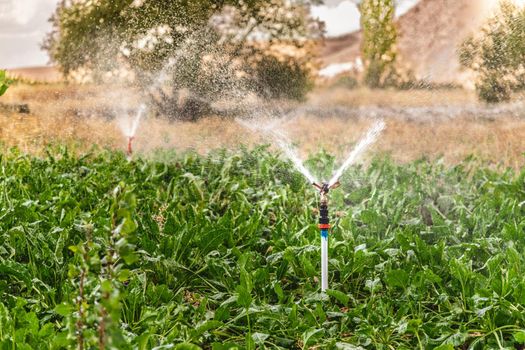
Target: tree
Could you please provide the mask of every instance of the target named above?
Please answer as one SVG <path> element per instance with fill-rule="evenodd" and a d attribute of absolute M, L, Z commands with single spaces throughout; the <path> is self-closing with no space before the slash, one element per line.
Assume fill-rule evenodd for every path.
<path fill-rule="evenodd" d="M 511 97 L 512 91 L 525 88 L 525 63 L 523 59 L 525 55 L 525 8 L 521 8 L 509 1 L 503 1 L 496 15 L 490 19 L 481 30 L 479 35 L 468 38 L 462 45 L 459 51 L 460 61 L 463 67 L 471 69 L 477 74 L 476 88 L 480 99 L 490 103 L 508 101 Z"/>
<path fill-rule="evenodd" d="M 66 76 L 80 69 L 87 69 L 96 79 L 117 74 L 123 70 L 133 72 L 135 82 L 151 95 L 151 100 L 160 113 L 184 119 L 192 119 L 207 111 L 211 103 L 221 97 L 242 95 L 247 91 L 260 90 L 265 81 L 258 79 L 259 64 L 271 56 L 284 67 L 292 67 L 285 74 L 299 67 L 302 75 L 309 76 L 311 67 L 308 63 L 313 60 L 313 50 L 304 50 L 322 31 L 322 25 L 309 16 L 308 6 L 319 0 L 191 0 L 109 0 L 87 1 L 62 0 L 52 18 L 53 30 L 48 35 L 44 44 L 54 62 L 58 63 Z M 279 55 L 275 48 L 284 45 L 292 48 L 291 54 Z M 297 57 L 299 51 L 303 56 Z"/>
<path fill-rule="evenodd" d="M 361 16 L 361 25 L 363 33 L 362 47 L 361 48 L 363 60 L 365 64 L 365 73 L 364 80 L 367 85 L 372 88 L 383 87 L 395 72 L 397 31 L 394 23 L 395 9 L 394 0 L 362 0 L 358 6 Z"/>
<path fill-rule="evenodd" d="M 6 75 L 6 72 L 2 70 L 0 70 L 0 96 L 2 96 L 6 91 L 9 85 L 9 80 Z"/>

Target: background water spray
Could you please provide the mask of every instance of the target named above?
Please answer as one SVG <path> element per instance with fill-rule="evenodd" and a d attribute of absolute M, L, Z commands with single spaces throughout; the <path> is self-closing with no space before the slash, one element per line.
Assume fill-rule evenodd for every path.
<path fill-rule="evenodd" d="M 119 121 L 119 126 L 124 136 L 130 139 L 134 138 L 140 125 L 142 119 L 146 113 L 148 108 L 146 103 L 141 103 L 139 106 L 137 111 L 133 120 L 131 120 L 131 116 L 127 115 Z M 169 78 L 167 73 L 170 68 L 174 66 L 177 60 L 176 58 L 170 58 L 167 62 L 162 71 L 158 75 L 154 82 L 149 89 L 151 91 L 161 88 L 162 84 Z"/>

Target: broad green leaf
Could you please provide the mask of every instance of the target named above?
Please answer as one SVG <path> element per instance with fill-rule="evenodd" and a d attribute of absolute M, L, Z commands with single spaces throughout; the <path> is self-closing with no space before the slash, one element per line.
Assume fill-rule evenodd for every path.
<path fill-rule="evenodd" d="M 521 331 L 515 332 L 513 335 L 515 341 L 520 344 L 525 344 L 525 330 L 523 330 Z"/>
<path fill-rule="evenodd" d="M 282 288 L 279 282 L 275 282 L 274 285 L 274 290 L 280 302 L 282 302 L 284 299 L 284 293 Z"/>
<path fill-rule="evenodd" d="M 118 279 L 120 282 L 124 282 L 128 280 L 129 280 L 130 276 L 131 276 L 131 272 L 129 270 L 125 269 L 124 269 L 120 271 L 119 271 L 118 275 Z"/>
<path fill-rule="evenodd" d="M 350 298 L 348 295 L 342 292 L 335 290 L 328 289 L 326 292 L 328 295 L 336 299 L 342 304 L 346 306 L 348 305 Z"/>
<path fill-rule="evenodd" d="M 455 347 L 451 344 L 444 344 L 439 346 L 433 349 L 437 350 L 455 350 Z"/>
<path fill-rule="evenodd" d="M 64 302 L 64 303 L 59 304 L 54 308 L 54 312 L 64 317 L 66 317 L 70 315 L 74 310 L 74 308 L 73 306 L 69 304 Z"/>
<path fill-rule="evenodd" d="M 269 338 L 270 336 L 269 334 L 256 332 L 252 334 L 252 338 L 255 343 L 260 345 L 264 344 L 265 340 Z"/>
<path fill-rule="evenodd" d="M 237 303 L 241 306 L 246 308 L 250 306 L 252 302 L 252 298 L 250 294 L 244 286 L 239 285 L 236 289 L 237 293 Z"/>
<path fill-rule="evenodd" d="M 199 337 L 206 332 L 219 328 L 223 326 L 223 323 L 215 320 L 211 320 L 203 323 L 202 325 L 198 326 L 192 334 L 192 337 L 195 338 Z"/>
<path fill-rule="evenodd" d="M 409 277 L 408 273 L 404 270 L 398 269 L 396 270 L 392 270 L 387 273 L 386 278 L 386 282 L 389 286 L 393 287 L 397 287 L 406 288 L 408 283 Z"/>
<path fill-rule="evenodd" d="M 322 335 L 323 329 L 319 329 L 311 328 L 303 333 L 302 338 L 304 345 L 307 346 L 311 344 L 311 342 L 313 342 L 319 337 Z"/>

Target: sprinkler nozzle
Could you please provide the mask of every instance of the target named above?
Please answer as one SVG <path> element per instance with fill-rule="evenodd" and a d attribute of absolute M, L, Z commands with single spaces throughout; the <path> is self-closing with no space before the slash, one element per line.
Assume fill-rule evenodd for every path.
<path fill-rule="evenodd" d="M 128 156 L 131 156 L 133 153 L 132 143 L 134 139 L 133 135 L 132 137 L 131 135 L 128 139 L 128 143 L 127 152 Z"/>

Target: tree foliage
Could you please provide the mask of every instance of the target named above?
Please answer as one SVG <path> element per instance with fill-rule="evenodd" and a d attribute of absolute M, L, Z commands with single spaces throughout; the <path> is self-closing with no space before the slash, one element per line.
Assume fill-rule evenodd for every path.
<path fill-rule="evenodd" d="M 512 91 L 525 88 L 525 63 L 523 59 L 525 55 L 525 8 L 520 8 L 512 2 L 504 1 L 495 16 L 491 18 L 481 30 L 479 35 L 468 38 L 463 44 L 459 51 L 461 64 L 477 73 L 476 89 L 481 100 L 491 103 L 506 101 L 510 99 Z"/>
<path fill-rule="evenodd" d="M 308 7 L 317 0 L 224 0 L 220 1 L 204 0 L 187 1 L 183 0 L 168 1 L 160 0 L 109 0 L 83 1 L 63 0 L 59 5 L 52 19 L 53 27 L 44 44 L 54 62 L 59 64 L 64 73 L 68 75 L 80 70 L 87 70 L 99 79 L 128 72 L 133 72 L 134 81 L 149 87 L 154 86 L 157 105 L 163 114 L 184 114 L 181 95 L 185 93 L 192 97 L 193 103 L 214 101 L 228 92 L 237 93 L 240 86 L 253 90 L 268 81 L 257 80 L 261 62 L 267 62 L 270 55 L 289 69 L 283 74 L 294 73 L 295 67 L 300 69 L 299 76 L 308 76 L 312 66 L 313 50 L 307 50 L 313 38 L 323 33 L 321 24 L 310 17 Z M 159 91 L 159 75 L 169 83 L 170 91 Z M 189 114 L 196 112 L 190 108 Z"/>
<path fill-rule="evenodd" d="M 363 32 L 362 49 L 362 56 L 365 63 L 365 75 L 364 80 L 366 85 L 373 88 L 385 86 L 387 82 L 395 72 L 397 31 L 394 22 L 395 11 L 394 0 L 364 0 L 358 5 L 361 16 L 361 25 Z"/>

